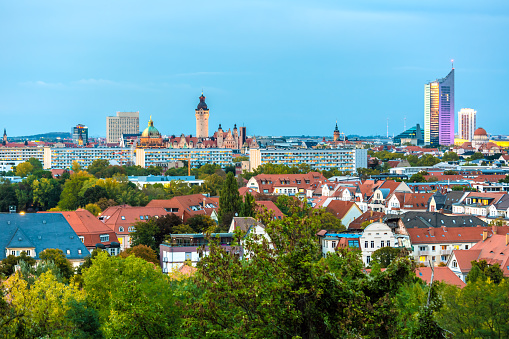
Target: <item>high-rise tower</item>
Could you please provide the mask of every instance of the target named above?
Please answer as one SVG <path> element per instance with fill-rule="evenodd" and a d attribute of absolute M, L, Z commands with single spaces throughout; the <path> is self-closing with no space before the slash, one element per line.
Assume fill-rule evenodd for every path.
<path fill-rule="evenodd" d="M 453 68 L 446 77 L 429 83 L 425 85 L 424 120 L 424 140 L 425 144 L 433 146 L 444 145 L 454 145 L 454 128 L 455 124 L 454 117 L 454 68 Z"/>
<path fill-rule="evenodd" d="M 458 135 L 460 139 L 463 139 L 468 141 L 472 141 L 474 134 L 475 129 L 476 131 L 476 113 L 477 113 L 474 109 L 466 108 L 462 108 L 458 113 Z"/>
<path fill-rule="evenodd" d="M 196 138 L 205 138 L 209 137 L 208 130 L 209 110 L 205 101 L 205 97 L 202 92 L 201 96 L 199 97 L 200 101 L 195 111 L 196 121 Z"/>

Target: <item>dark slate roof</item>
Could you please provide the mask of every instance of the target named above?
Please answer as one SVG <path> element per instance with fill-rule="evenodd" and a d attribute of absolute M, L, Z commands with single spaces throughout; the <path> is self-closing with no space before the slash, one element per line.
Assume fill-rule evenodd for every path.
<path fill-rule="evenodd" d="M 437 191 L 428 201 L 428 207 L 430 203 L 432 198 L 434 198 L 436 205 L 436 209 L 439 210 L 443 208 L 445 204 L 447 196 L 442 194 L 441 193 Z"/>
<path fill-rule="evenodd" d="M 61 249 L 68 259 L 72 259 L 76 260 L 83 259 L 90 253 L 61 213 L 27 214 L 23 215 L 17 214 L 0 213 L 0 260 L 6 258 L 6 249 L 11 245 L 21 248 L 20 244 L 30 248 L 35 247 L 36 254 L 35 259 L 39 260 L 39 253 L 48 248 Z M 67 250 L 70 250 L 70 254 L 67 254 Z M 81 250 L 81 254 L 78 254 L 78 250 Z"/>
<path fill-rule="evenodd" d="M 505 194 L 507 195 L 502 196 L 501 198 L 495 206 L 498 210 L 507 210 L 509 207 L 509 195 Z"/>
<path fill-rule="evenodd" d="M 444 205 L 444 211 L 452 212 L 452 205 L 460 201 L 460 200 L 465 193 L 466 192 L 460 191 L 452 191 L 448 193 L 447 193 Z"/>
<path fill-rule="evenodd" d="M 20 228 L 17 228 L 17 229 L 15 233 L 6 247 L 9 248 L 35 248 L 35 246 L 23 232 Z"/>
<path fill-rule="evenodd" d="M 399 216 L 406 228 L 417 228 L 440 227 L 444 226 L 449 227 L 476 227 L 479 225 L 483 227 L 489 226 L 488 224 L 477 217 L 468 215 L 449 216 L 436 212 L 407 212 Z"/>

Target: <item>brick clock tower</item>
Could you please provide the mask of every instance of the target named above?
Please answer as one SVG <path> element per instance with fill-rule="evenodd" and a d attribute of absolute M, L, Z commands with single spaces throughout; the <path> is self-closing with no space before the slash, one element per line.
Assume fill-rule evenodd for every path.
<path fill-rule="evenodd" d="M 209 136 L 208 128 L 209 116 L 209 110 L 205 101 L 205 97 L 202 92 L 201 96 L 199 98 L 200 101 L 195 111 L 196 121 L 196 138 L 208 138 Z"/>
<path fill-rule="evenodd" d="M 336 120 L 336 124 L 333 135 L 333 140 L 335 141 L 339 141 L 340 137 L 340 133 L 338 127 L 337 122 Z"/>

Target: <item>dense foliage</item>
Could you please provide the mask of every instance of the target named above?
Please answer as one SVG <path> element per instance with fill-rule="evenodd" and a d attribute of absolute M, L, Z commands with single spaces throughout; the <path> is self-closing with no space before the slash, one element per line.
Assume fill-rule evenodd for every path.
<path fill-rule="evenodd" d="M 95 160 L 84 172 L 77 163 L 73 165 L 75 171 L 71 173 L 66 171 L 58 178 L 53 178 L 50 171 L 44 171 L 40 162 L 33 158 L 28 161 L 17 166 L 14 174 L 21 176 L 23 180 L 19 183 L 11 183 L 8 179 L 0 183 L 0 212 L 8 212 L 10 207 L 14 207 L 19 211 L 72 210 L 79 208 L 84 208 L 96 215 L 108 207 L 120 204 L 128 204 L 134 206 L 144 206 L 152 199 L 169 199 L 176 196 L 200 193 L 207 193 L 213 196 L 218 195 L 227 174 L 217 165 L 205 165 L 192 170 L 192 175 L 204 180 L 204 185 L 189 186 L 185 183 L 180 181 L 171 181 L 166 185 L 156 184 L 141 188 L 128 181 L 127 175 L 161 175 L 161 167 L 150 167 L 145 169 L 138 166 L 112 166 L 105 160 Z M 187 168 L 169 169 L 165 174 L 172 175 L 187 176 Z"/>

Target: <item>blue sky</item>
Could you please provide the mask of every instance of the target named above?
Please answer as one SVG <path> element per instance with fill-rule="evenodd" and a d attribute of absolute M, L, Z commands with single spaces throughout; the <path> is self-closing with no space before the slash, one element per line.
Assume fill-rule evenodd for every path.
<path fill-rule="evenodd" d="M 405 115 L 407 128 L 423 120 L 423 85 L 428 81 L 445 76 L 451 68 L 450 58 L 455 60 L 456 111 L 465 106 L 478 110 L 478 124 L 493 134 L 508 134 L 509 1 L 501 1 L 270 1 L 43 1 L 0 1 L 0 128 L 5 126 L 10 136 L 70 130 L 73 125 L 86 123 L 92 136 L 105 136 L 107 116 L 119 111 L 140 111 L 140 129 L 144 128 L 151 114 L 157 128 L 164 134 L 195 133 L 194 110 L 203 87 L 211 113 L 209 129 L 214 131 L 220 122 L 224 128 L 245 124 L 250 135 L 331 135 L 336 120 L 344 133 L 366 135 L 385 134 L 388 117 L 390 135 L 402 132 Z"/>

